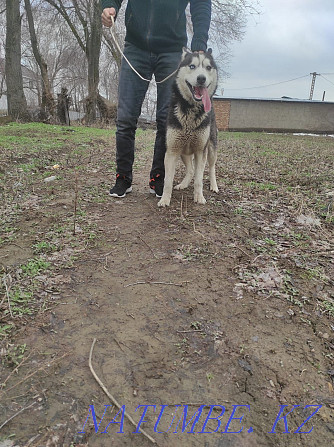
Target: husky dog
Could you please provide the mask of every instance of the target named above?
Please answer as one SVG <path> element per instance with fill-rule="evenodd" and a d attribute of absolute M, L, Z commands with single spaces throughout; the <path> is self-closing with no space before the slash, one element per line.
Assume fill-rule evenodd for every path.
<path fill-rule="evenodd" d="M 165 166 L 165 176 L 163 194 L 158 204 L 159 207 L 169 206 L 171 198 L 176 163 L 180 155 L 186 168 L 185 176 L 181 183 L 174 188 L 181 189 L 188 187 L 194 175 L 194 201 L 201 204 L 206 203 L 203 193 L 203 175 L 207 157 L 209 165 L 210 190 L 218 193 L 215 170 L 215 165 L 217 158 L 217 130 L 214 112 L 210 101 L 217 87 L 217 68 L 211 53 L 211 49 L 204 53 L 192 52 L 184 48 L 179 68 L 176 74 L 172 89 L 172 97 L 167 119 Z"/>

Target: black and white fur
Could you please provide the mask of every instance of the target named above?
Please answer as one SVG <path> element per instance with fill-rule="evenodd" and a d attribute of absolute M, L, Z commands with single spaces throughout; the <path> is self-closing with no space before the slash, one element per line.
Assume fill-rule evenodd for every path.
<path fill-rule="evenodd" d="M 194 202 L 202 204 L 206 203 L 203 193 L 203 175 L 207 158 L 209 165 L 210 191 L 218 192 L 215 170 L 215 165 L 217 158 L 217 130 L 214 111 L 212 107 L 209 111 L 205 111 L 210 103 L 218 83 L 217 68 L 210 50 L 204 53 L 192 52 L 184 48 L 180 65 L 173 84 L 171 102 L 167 119 L 166 137 L 165 174 L 163 194 L 158 204 L 159 207 L 165 207 L 170 205 L 174 177 L 177 160 L 181 156 L 186 168 L 185 176 L 181 183 L 177 185 L 174 189 L 183 189 L 188 187 L 194 175 Z M 201 96 L 198 92 L 206 90 L 206 94 Z M 206 97 L 206 106 L 204 104 Z"/>

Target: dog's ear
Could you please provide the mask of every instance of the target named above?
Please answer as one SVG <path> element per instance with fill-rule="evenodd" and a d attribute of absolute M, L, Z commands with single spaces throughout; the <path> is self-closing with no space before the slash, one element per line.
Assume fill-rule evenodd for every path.
<path fill-rule="evenodd" d="M 185 58 L 187 54 L 191 54 L 191 50 L 187 49 L 189 48 L 183 47 L 182 51 L 182 55 L 181 60 L 185 60 L 183 59 Z"/>
<path fill-rule="evenodd" d="M 207 53 L 211 55 L 212 53 L 212 48 L 208 48 L 210 49 L 207 49 Z"/>

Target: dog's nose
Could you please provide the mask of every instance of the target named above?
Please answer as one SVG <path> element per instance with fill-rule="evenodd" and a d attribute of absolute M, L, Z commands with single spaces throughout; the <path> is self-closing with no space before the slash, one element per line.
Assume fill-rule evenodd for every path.
<path fill-rule="evenodd" d="M 197 82 L 200 86 L 201 85 L 205 84 L 206 80 L 206 77 L 203 75 L 199 75 L 197 78 Z"/>

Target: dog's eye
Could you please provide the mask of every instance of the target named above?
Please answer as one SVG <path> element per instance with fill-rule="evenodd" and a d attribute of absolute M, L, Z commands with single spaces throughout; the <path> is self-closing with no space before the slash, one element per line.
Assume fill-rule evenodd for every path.
<path fill-rule="evenodd" d="M 189 68 L 192 70 L 196 68 L 194 64 L 190 64 L 192 65 L 189 65 Z"/>
<path fill-rule="evenodd" d="M 211 71 L 212 67 L 212 66 L 209 65 L 206 67 L 208 71 Z"/>

